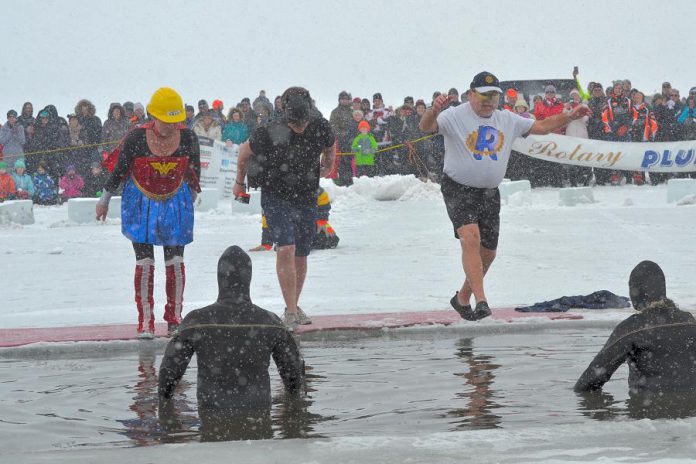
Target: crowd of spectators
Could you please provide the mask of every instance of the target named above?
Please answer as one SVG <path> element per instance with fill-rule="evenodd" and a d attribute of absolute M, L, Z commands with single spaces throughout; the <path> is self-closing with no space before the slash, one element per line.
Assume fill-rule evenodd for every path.
<path fill-rule="evenodd" d="M 32 102 L 25 103 L 19 113 L 14 109 L 7 111 L 7 121 L 0 125 L 0 199 L 29 198 L 40 204 L 54 204 L 74 197 L 99 197 L 105 176 L 101 164 L 105 154 L 114 149 L 127 132 L 148 119 L 144 106 L 137 102 L 111 103 L 104 123 L 96 114 L 96 107 L 84 98 L 76 104 L 74 111 L 63 118 L 54 105 L 47 105 L 35 115 Z M 576 79 L 578 87 L 563 97 L 551 83 L 545 87 L 543 95 L 525 95 L 513 88 L 507 89 L 501 101 L 501 109 L 512 111 L 526 118 L 544 119 L 586 102 L 592 111 L 592 115 L 573 122 L 561 132 L 575 137 L 615 141 L 663 141 L 696 140 L 696 87 L 692 87 L 685 98 L 667 82 L 663 83 L 661 93 L 648 96 L 632 86 L 630 80 L 616 80 L 606 87 L 591 81 L 585 90 Z M 374 93 L 371 99 L 352 96 L 348 91 L 340 91 L 336 108 L 331 111 L 329 119 L 337 138 L 338 162 L 333 176 L 339 185 L 350 185 L 355 175 L 413 174 L 422 179 L 438 180 L 442 171 L 444 144 L 441 136 L 422 133 L 418 124 L 429 103 L 407 95 L 398 106 L 387 106 L 380 92 Z M 228 145 L 238 145 L 246 141 L 255 128 L 284 115 L 279 95 L 270 101 L 263 89 L 254 100 L 245 97 L 227 112 L 222 100 L 199 100 L 196 108 L 186 104 L 186 123 L 198 136 L 221 141 Z M 647 181 L 645 173 L 625 173 L 555 164 L 514 153 L 507 176 L 514 179 L 527 178 L 536 186 L 546 185 L 619 184 L 630 182 L 641 184 Z M 456 106 L 467 100 L 468 95 L 452 88 L 448 91 L 449 105 Z M 652 173 L 648 179 L 654 184 L 664 181 L 673 175 Z M 435 91 L 430 101 L 441 94 Z"/>

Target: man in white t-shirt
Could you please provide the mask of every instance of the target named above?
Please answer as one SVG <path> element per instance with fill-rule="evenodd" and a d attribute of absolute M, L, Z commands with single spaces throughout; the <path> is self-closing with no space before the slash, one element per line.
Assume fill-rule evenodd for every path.
<path fill-rule="evenodd" d="M 518 137 L 530 134 L 546 134 L 566 125 L 571 121 L 591 113 L 586 105 L 576 106 L 572 111 L 554 116 L 541 121 L 523 118 L 511 112 L 498 110 L 499 98 L 502 93 L 498 80 L 493 74 L 484 71 L 475 76 L 470 86 L 468 103 L 448 108 L 449 100 L 447 95 L 440 95 L 433 101 L 433 105 L 423 116 L 420 123 L 420 130 L 426 132 L 438 132 L 443 135 L 445 144 L 444 172 L 441 188 L 449 216 L 462 248 L 462 260 L 466 278 L 461 288 L 450 301 L 454 309 L 466 320 L 478 320 L 491 315 L 483 287 L 483 278 L 495 258 L 499 232 L 500 197 L 498 187 L 505 174 L 513 141 Z M 473 310 L 469 302 L 472 294 L 477 302 Z"/>

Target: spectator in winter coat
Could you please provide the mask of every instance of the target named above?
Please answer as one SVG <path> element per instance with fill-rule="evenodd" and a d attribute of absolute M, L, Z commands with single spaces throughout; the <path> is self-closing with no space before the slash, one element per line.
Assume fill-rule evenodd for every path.
<path fill-rule="evenodd" d="M 511 88 L 507 90 L 506 89 L 504 101 L 502 108 L 503 109 L 513 112 L 515 111 L 514 109 L 517 99 L 519 98 L 518 93 L 514 88 Z"/>
<path fill-rule="evenodd" d="M 581 138 L 588 138 L 589 136 L 587 126 L 589 120 L 589 116 L 582 116 L 584 117 L 571 121 L 566 127 L 565 135 Z M 570 93 L 571 101 L 565 105 L 565 111 L 570 111 L 575 107 L 581 104 L 580 92 L 574 88 Z"/>
<path fill-rule="evenodd" d="M 669 82 L 663 82 L 662 87 L 662 89 L 661 93 L 664 99 L 667 100 L 670 98 L 671 90 L 672 90 L 671 85 Z"/>
<path fill-rule="evenodd" d="M 388 140 L 387 129 L 387 121 L 391 114 L 386 108 L 383 101 L 381 93 L 375 93 L 373 96 L 373 107 L 371 113 L 365 116 L 371 126 L 373 135 L 378 142 L 382 142 Z"/>
<path fill-rule="evenodd" d="M 555 85 L 547 85 L 545 88 L 545 95 L 543 99 L 535 105 L 534 113 L 536 120 L 543 120 L 555 115 L 560 114 L 564 111 L 564 104 L 557 98 Z M 555 131 L 554 133 L 563 134 L 565 129 L 561 128 Z"/>
<path fill-rule="evenodd" d="M 32 178 L 26 172 L 26 166 L 24 160 L 18 158 L 14 165 L 14 170 L 12 173 L 12 177 L 15 184 L 16 192 L 17 190 L 16 197 L 19 199 L 30 199 L 34 196 L 35 190 Z"/>
<path fill-rule="evenodd" d="M 354 137 L 357 133 L 357 123 L 354 121 L 351 106 L 351 96 L 347 91 L 341 91 L 338 98 L 340 104 L 331 112 L 329 121 L 334 132 L 337 138 L 338 148 L 338 152 L 343 153 L 350 153 L 350 147 Z M 338 184 L 346 186 L 351 185 L 353 176 L 352 167 L 353 155 L 341 155 L 339 159 L 338 176 Z"/>
<path fill-rule="evenodd" d="M 579 185 L 589 185 L 592 175 L 592 168 L 574 165 L 566 165 L 564 168 L 569 182 L 571 186 L 575 187 Z M 571 121 L 566 127 L 565 135 L 580 138 L 587 139 L 589 135 L 587 127 L 589 119 L 589 114 L 578 119 Z M 570 90 L 571 101 L 565 105 L 565 111 L 569 112 L 579 105 L 582 105 L 580 92 L 576 89 Z"/>
<path fill-rule="evenodd" d="M 217 99 L 212 102 L 212 111 L 211 111 L 213 118 L 219 122 L 221 127 L 226 123 L 226 119 L 223 112 L 224 110 L 224 104 L 221 100 Z"/>
<path fill-rule="evenodd" d="M 7 173 L 7 163 L 4 161 L 0 161 L 0 202 L 14 199 L 17 192 L 14 181 L 11 175 Z"/>
<path fill-rule="evenodd" d="M 147 121 L 147 117 L 145 113 L 145 108 L 143 104 L 137 101 L 134 105 L 133 115 L 131 116 L 130 121 L 131 125 L 136 127 L 146 122 Z"/>
<path fill-rule="evenodd" d="M 420 137 L 419 120 L 417 116 L 409 105 L 403 105 L 398 109 L 396 114 L 390 117 L 388 121 L 388 126 L 391 137 L 394 144 L 405 144 Z M 421 158 L 421 153 L 417 152 L 423 148 L 417 145 L 411 146 L 410 144 L 393 150 L 394 173 L 406 175 L 413 174 L 422 179 L 427 176 L 427 170 Z"/>
<path fill-rule="evenodd" d="M 225 126 L 222 132 L 222 141 L 230 145 L 234 144 L 239 145 L 244 142 L 249 138 L 248 128 L 242 121 L 242 112 L 237 108 L 232 108 L 228 115 L 228 122 Z"/>
<path fill-rule="evenodd" d="M 212 112 L 205 113 L 202 118 L 197 121 L 194 125 L 193 131 L 198 136 L 220 141 L 222 138 L 222 131 L 220 122 L 214 119 Z"/>
<path fill-rule="evenodd" d="M 361 106 L 360 108 L 366 118 L 370 114 L 371 110 L 371 105 L 369 99 L 365 98 L 364 97 L 361 101 Z"/>
<path fill-rule="evenodd" d="M 28 170 L 35 173 L 37 164 L 42 162 L 48 166 L 48 171 L 54 174 L 62 172 L 64 159 L 63 153 L 56 151 L 67 146 L 67 139 L 68 135 L 67 124 L 64 119 L 59 117 L 54 106 L 49 105 L 38 113 L 37 123 L 34 125 L 33 136 L 31 136 L 31 152 L 42 152 L 28 158 Z"/>
<path fill-rule="evenodd" d="M 616 327 L 603 347 L 580 377 L 575 385 L 575 392 L 584 392 L 601 389 L 623 362 L 628 364 L 628 385 L 630 395 L 650 393 L 665 394 L 696 391 L 696 321 L 691 313 L 679 309 L 674 302 L 666 297 L 666 285 L 664 273 L 658 265 L 651 261 L 642 261 L 630 272 L 629 287 L 631 300 L 638 313 L 631 316 Z"/>
<path fill-rule="evenodd" d="M 274 360 L 286 391 L 293 396 L 301 396 L 304 376 L 304 362 L 293 337 L 276 315 L 253 304 L 249 292 L 252 275 L 252 262 L 248 255 L 236 245 L 226 249 L 219 260 L 217 270 L 219 292 L 216 302 L 206 307 L 192 311 L 184 318 L 177 333 L 167 345 L 159 371 L 160 421 L 165 422 L 165 414 L 172 409 L 172 399 L 175 388 L 183 376 L 193 355 L 197 355 L 197 396 L 202 435 L 208 440 L 266 438 L 271 438 L 270 411 L 272 402 L 269 372 L 270 360 Z"/>
<path fill-rule="evenodd" d="M 276 96 L 275 100 L 274 101 L 274 109 L 272 115 L 272 119 L 278 119 L 283 118 L 285 114 L 284 110 L 282 106 L 282 100 L 281 96 Z"/>
<path fill-rule="evenodd" d="M 33 115 L 33 104 L 30 102 L 25 102 L 22 107 L 21 115 L 18 118 L 17 122 L 25 129 L 30 126 L 35 124 L 35 119 Z"/>
<path fill-rule="evenodd" d="M 682 140 L 682 132 L 681 134 L 682 127 L 677 120 L 679 116 L 682 113 L 684 106 L 681 100 L 679 90 L 672 88 L 670 92 L 670 98 L 665 103 L 670 119 L 674 121 L 670 136 L 672 141 Z"/>
<path fill-rule="evenodd" d="M 460 94 L 456 88 L 451 88 L 448 92 L 449 99 L 450 101 L 449 106 L 454 107 L 459 106 L 461 103 L 460 98 Z"/>
<path fill-rule="evenodd" d="M 84 179 L 78 174 L 74 165 L 70 165 L 67 167 L 66 174 L 59 180 L 59 186 L 61 190 L 61 196 L 64 202 L 72 198 L 77 198 L 82 197 L 82 190 L 84 187 Z"/>
<path fill-rule="evenodd" d="M 102 121 L 96 114 L 96 108 L 89 100 L 83 99 L 78 102 L 75 108 L 75 114 L 76 114 L 81 127 L 80 138 L 86 145 L 92 145 L 99 144 L 102 140 Z"/>
<path fill-rule="evenodd" d="M 265 90 L 260 90 L 259 95 L 253 102 L 252 107 L 257 114 L 259 114 L 265 111 L 269 116 L 273 113 L 274 109 L 274 104 L 273 106 L 268 98 L 267 98 Z"/>
<path fill-rule="evenodd" d="M 356 97 L 352 99 L 351 108 L 353 111 L 360 110 L 361 112 L 361 107 L 362 101 L 359 97 Z"/>
<path fill-rule="evenodd" d="M 683 140 L 696 140 L 696 97 L 688 96 L 685 106 L 677 119 L 678 123 L 682 126 L 682 136 Z"/>
<path fill-rule="evenodd" d="M 205 99 L 202 99 L 198 101 L 198 109 L 199 111 L 194 118 L 193 123 L 194 126 L 199 120 L 203 118 L 203 116 L 209 113 L 210 111 L 208 103 Z"/>
<path fill-rule="evenodd" d="M 112 104 L 109 110 L 107 119 L 102 128 L 102 140 L 105 142 L 115 142 L 111 144 L 102 146 L 101 151 L 111 152 L 117 146 L 120 141 L 127 133 L 130 129 L 130 123 L 126 118 L 124 108 L 119 104 Z"/>
<path fill-rule="evenodd" d="M 535 119 L 533 115 L 529 111 L 529 106 L 524 98 L 520 98 L 518 97 L 514 105 L 514 112 L 519 115 L 525 118 L 530 119 Z"/>
<path fill-rule="evenodd" d="M 33 181 L 35 189 L 33 200 L 35 204 L 44 205 L 49 205 L 56 204 L 57 200 L 56 184 L 52 178 L 47 174 L 45 164 L 39 164 L 33 178 Z"/>
<path fill-rule="evenodd" d="M 195 110 L 193 106 L 191 105 L 185 105 L 185 107 L 186 119 L 184 123 L 188 128 L 192 130 L 194 122 L 195 122 Z"/>
<path fill-rule="evenodd" d="M 84 147 L 79 150 L 70 162 L 75 165 L 80 175 L 84 177 L 89 171 L 90 164 L 94 161 L 101 161 L 101 146 L 99 146 L 102 140 L 102 121 L 96 114 L 96 108 L 89 100 L 83 99 L 78 102 L 75 108 L 75 113 L 78 119 L 80 127 L 80 140 L 84 143 Z"/>
<path fill-rule="evenodd" d="M 130 121 L 133 116 L 134 112 L 134 103 L 129 101 L 123 102 L 123 106 L 125 114 L 124 115 L 127 120 Z"/>
<path fill-rule="evenodd" d="M 656 134 L 658 129 L 658 125 L 655 119 L 654 114 L 647 105 L 644 100 L 644 95 L 641 91 L 634 89 L 632 98 L 633 108 L 633 135 L 632 139 L 636 142 L 651 142 L 655 140 Z"/>
<path fill-rule="evenodd" d="M 375 164 L 375 156 L 378 146 L 374 137 L 370 132 L 370 126 L 368 122 L 363 120 L 359 122 L 358 127 L 359 133 L 352 142 L 351 150 L 355 155 L 356 177 L 366 176 L 373 177 L 376 175 Z"/>
<path fill-rule="evenodd" d="M 590 98 L 588 102 L 588 106 L 592 112 L 588 120 L 588 135 L 590 139 L 597 140 L 602 140 L 604 137 L 604 125 L 601 117 L 607 103 L 607 101 L 601 84 L 595 83 L 593 87 L 590 90 Z"/>
<path fill-rule="evenodd" d="M 247 127 L 250 135 L 257 126 L 257 113 L 252 109 L 250 99 L 246 97 L 241 100 L 239 107 L 243 115 L 243 121 Z"/>
<path fill-rule="evenodd" d="M 0 128 L 0 143 L 3 147 L 2 151 L 4 160 L 9 163 L 13 163 L 18 159 L 23 158 L 24 154 L 24 150 L 23 148 L 26 141 L 25 130 L 17 121 L 17 113 L 14 109 L 7 112 L 7 123 Z"/>
<path fill-rule="evenodd" d="M 104 172 L 100 163 L 98 162 L 93 162 L 90 167 L 90 171 L 84 179 L 84 186 L 82 190 L 82 196 L 86 198 L 97 198 L 101 196 L 105 184 L 108 179 L 108 174 Z"/>

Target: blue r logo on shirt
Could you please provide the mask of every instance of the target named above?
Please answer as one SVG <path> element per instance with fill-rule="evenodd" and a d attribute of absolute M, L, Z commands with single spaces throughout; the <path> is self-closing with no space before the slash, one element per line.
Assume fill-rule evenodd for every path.
<path fill-rule="evenodd" d="M 480 126 L 479 128 L 475 146 L 475 151 L 480 153 L 483 152 L 488 152 L 491 159 L 497 160 L 497 150 L 499 149 L 498 142 L 500 137 L 497 129 L 490 126 Z M 475 153 L 476 159 L 481 159 L 481 155 Z"/>

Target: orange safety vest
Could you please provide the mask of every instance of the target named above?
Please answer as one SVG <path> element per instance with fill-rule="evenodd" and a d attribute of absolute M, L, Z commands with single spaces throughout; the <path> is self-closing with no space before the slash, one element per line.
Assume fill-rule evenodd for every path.
<path fill-rule="evenodd" d="M 645 109 L 645 122 L 643 130 L 643 141 L 653 141 L 655 137 L 656 133 L 658 129 L 658 125 L 652 114 L 644 103 L 642 108 L 633 108 L 633 116 L 634 126 L 640 115 L 640 110 Z"/>

